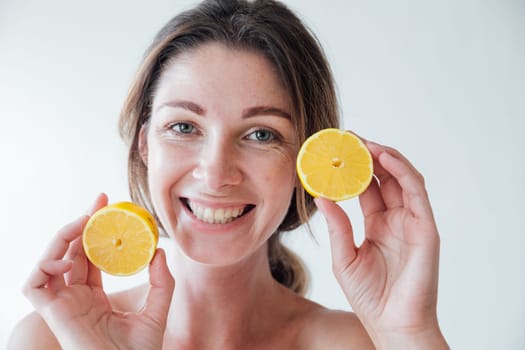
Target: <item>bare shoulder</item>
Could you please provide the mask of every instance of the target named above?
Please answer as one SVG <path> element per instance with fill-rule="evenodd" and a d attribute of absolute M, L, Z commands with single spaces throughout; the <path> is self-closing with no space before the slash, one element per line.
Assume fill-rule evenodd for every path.
<path fill-rule="evenodd" d="M 22 319 L 15 327 L 12 332 L 8 341 L 7 349 L 12 350 L 25 349 L 23 350 L 38 349 L 47 349 L 45 350 L 61 349 L 60 345 L 42 317 L 36 312 L 32 312 Z"/>
<path fill-rule="evenodd" d="M 375 349 L 371 340 L 362 324 L 355 314 L 351 312 L 336 310 L 330 310 L 312 302 L 313 305 L 308 313 L 303 331 L 301 334 L 301 342 L 306 349 Z"/>

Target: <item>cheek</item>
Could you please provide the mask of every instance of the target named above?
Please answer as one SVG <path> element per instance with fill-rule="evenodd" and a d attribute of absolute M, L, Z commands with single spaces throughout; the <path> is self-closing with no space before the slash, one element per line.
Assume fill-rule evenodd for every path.
<path fill-rule="evenodd" d="M 295 174 L 294 169 L 286 164 L 280 166 L 276 166 L 274 170 L 268 171 L 264 177 L 264 181 L 266 185 L 270 188 L 276 187 L 275 189 L 279 188 L 284 190 L 283 186 L 289 187 L 293 187 L 295 182 Z"/>
<path fill-rule="evenodd" d="M 292 184 L 296 181 L 294 181 L 296 173 L 295 168 L 295 153 L 289 152 L 280 152 L 278 157 L 272 161 L 272 166 L 274 171 L 269 174 L 268 179 L 270 181 L 277 181 L 281 183 L 286 182 Z"/>
<path fill-rule="evenodd" d="M 295 178 L 295 160 L 290 156 L 284 156 L 274 160 L 270 165 L 270 171 L 266 172 L 262 179 L 264 182 L 261 187 L 261 191 L 264 195 L 264 199 L 265 205 L 263 206 L 265 215 L 265 224 L 268 228 L 266 232 L 270 235 L 276 231 L 282 223 L 288 212 L 293 194 L 295 190 L 296 181 Z"/>
<path fill-rule="evenodd" d="M 191 147 L 186 147 L 182 145 L 173 144 L 168 142 L 164 142 L 161 140 L 155 140 L 150 143 L 148 155 L 148 167 L 157 172 L 173 171 L 181 168 L 195 158 Z"/>
<path fill-rule="evenodd" d="M 150 197 L 155 211 L 167 235 L 171 237 L 178 223 L 177 216 L 180 209 L 176 200 L 173 196 L 173 190 L 182 182 L 191 167 L 191 156 L 188 151 L 174 146 L 159 142 L 151 142 L 149 145 L 148 162 L 148 184 Z"/>
<path fill-rule="evenodd" d="M 161 198 L 169 195 L 169 190 L 174 183 L 180 180 L 191 166 L 190 162 L 193 157 L 189 154 L 188 150 L 179 149 L 178 147 L 168 147 L 163 144 L 153 142 L 149 148 L 148 161 L 148 177 L 150 193 L 152 198 Z"/>
<path fill-rule="evenodd" d="M 296 182 L 295 160 L 293 152 L 284 153 L 286 152 L 279 152 L 265 162 L 264 163 L 260 162 L 257 166 L 255 164 L 253 169 L 259 169 L 260 173 L 263 174 L 262 180 L 267 191 L 273 193 L 274 196 L 282 197 L 283 195 L 288 196 L 288 192 L 291 192 L 295 186 Z M 260 168 L 264 165 L 264 169 Z"/>
<path fill-rule="evenodd" d="M 150 149 L 148 159 L 148 169 L 150 182 L 151 186 L 156 184 L 173 171 L 172 166 L 173 162 L 171 159 L 170 153 L 165 151 L 164 149 L 157 144 L 150 145 Z"/>

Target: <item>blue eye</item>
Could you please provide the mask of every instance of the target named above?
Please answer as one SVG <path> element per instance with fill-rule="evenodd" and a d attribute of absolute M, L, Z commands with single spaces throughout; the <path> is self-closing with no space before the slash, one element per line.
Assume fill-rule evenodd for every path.
<path fill-rule="evenodd" d="M 195 131 L 193 130 L 195 129 L 193 125 L 188 123 L 182 122 L 178 122 L 180 123 L 176 123 L 170 126 L 171 129 L 179 133 L 184 134 L 190 134 Z"/>
<path fill-rule="evenodd" d="M 249 138 L 258 142 L 270 142 L 275 140 L 276 139 L 276 135 L 272 131 L 264 129 L 259 129 L 252 132 L 249 136 Z"/>

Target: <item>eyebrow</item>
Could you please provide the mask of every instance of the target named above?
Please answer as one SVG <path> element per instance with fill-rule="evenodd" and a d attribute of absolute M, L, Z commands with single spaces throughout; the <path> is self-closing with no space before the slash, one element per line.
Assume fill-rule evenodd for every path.
<path fill-rule="evenodd" d="M 206 110 L 202 107 L 194 102 L 182 100 L 178 100 L 174 101 L 171 101 L 164 103 L 159 106 L 157 110 L 165 107 L 180 108 L 191 111 L 192 112 L 199 115 L 203 116 L 206 114 Z"/>
<path fill-rule="evenodd" d="M 247 109 L 243 111 L 242 118 L 247 118 L 255 116 L 266 115 L 273 115 L 284 118 L 290 120 L 292 119 L 289 113 L 279 108 L 267 106 L 258 106 L 256 107 L 252 107 Z"/>
<path fill-rule="evenodd" d="M 272 115 L 280 117 L 291 120 L 291 115 L 282 109 L 276 107 L 268 106 L 255 106 L 243 110 L 242 115 L 243 119 L 252 117 L 256 116 L 267 115 Z M 177 100 L 175 101 L 170 101 L 162 104 L 158 109 L 164 108 L 165 107 L 180 108 L 191 111 L 196 114 L 204 117 L 206 113 L 206 109 L 198 104 L 190 101 L 182 100 Z"/>

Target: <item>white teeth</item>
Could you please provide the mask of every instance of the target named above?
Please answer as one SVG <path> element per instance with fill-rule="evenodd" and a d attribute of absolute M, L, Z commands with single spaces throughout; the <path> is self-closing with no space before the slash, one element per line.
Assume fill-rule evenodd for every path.
<path fill-rule="evenodd" d="M 214 219 L 213 212 L 211 208 L 206 208 L 204 209 L 203 218 L 202 216 L 203 221 L 210 223 L 212 223 Z"/>
<path fill-rule="evenodd" d="M 214 221 L 218 222 L 223 220 L 225 217 L 224 213 L 224 209 L 216 209 L 214 215 Z"/>
<path fill-rule="evenodd" d="M 217 208 L 217 209 L 206 207 L 201 206 L 192 202 L 188 200 L 187 202 L 193 213 L 198 219 L 204 222 L 212 224 L 222 224 L 227 223 L 232 221 L 238 217 L 243 213 L 244 207 L 237 207 Z"/>
<path fill-rule="evenodd" d="M 232 211 L 232 216 L 235 217 L 239 215 L 241 210 L 243 210 L 238 208 L 233 208 Z"/>
<path fill-rule="evenodd" d="M 203 217 L 204 208 L 202 207 L 197 207 L 195 211 L 194 210 L 195 215 L 199 217 Z"/>

